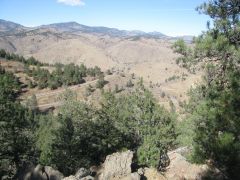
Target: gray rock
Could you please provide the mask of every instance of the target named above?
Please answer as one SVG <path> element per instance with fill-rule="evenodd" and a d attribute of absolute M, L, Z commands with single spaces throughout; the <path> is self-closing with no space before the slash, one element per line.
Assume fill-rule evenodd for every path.
<path fill-rule="evenodd" d="M 86 177 L 79 179 L 82 180 L 94 180 L 94 177 L 90 176 L 86 176 Z"/>
<path fill-rule="evenodd" d="M 90 175 L 90 171 L 84 168 L 80 168 L 75 175 L 76 178 L 79 179 L 80 179 L 89 175 Z"/>
<path fill-rule="evenodd" d="M 141 176 L 137 173 L 132 173 L 120 179 L 121 180 L 140 180 L 141 178 Z"/>
<path fill-rule="evenodd" d="M 139 170 L 137 171 L 140 176 L 144 175 L 144 169 L 143 168 L 139 168 L 141 169 L 137 169 Z"/>
<path fill-rule="evenodd" d="M 49 180 L 60 180 L 64 178 L 63 174 L 61 173 L 57 170 L 56 170 L 49 166 L 45 166 L 45 171 L 48 175 L 49 176 Z"/>
<path fill-rule="evenodd" d="M 66 177 L 62 180 L 78 180 L 75 176 L 71 175 L 72 176 Z"/>
<path fill-rule="evenodd" d="M 127 176 L 131 174 L 131 167 L 133 155 L 133 152 L 131 151 L 127 151 L 125 152 L 119 153 L 115 153 L 106 157 L 106 159 L 103 165 L 103 170 L 99 178 L 99 180 L 109 180 L 123 177 Z"/>
<path fill-rule="evenodd" d="M 37 180 L 35 179 L 40 180 L 60 180 L 64 178 L 63 174 L 49 166 L 47 166 L 37 165 L 34 169 L 26 173 L 26 174 L 23 179 L 26 180 Z"/>

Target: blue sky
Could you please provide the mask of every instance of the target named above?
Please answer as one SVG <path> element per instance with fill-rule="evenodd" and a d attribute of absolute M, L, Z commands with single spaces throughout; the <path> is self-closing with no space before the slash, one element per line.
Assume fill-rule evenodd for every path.
<path fill-rule="evenodd" d="M 205 0 L 0 0 L 0 19 L 3 19 L 19 23 L 26 26 L 34 26 L 53 23 L 62 22 L 75 21 L 81 24 L 93 26 L 102 26 L 111 27 L 128 30 L 142 30 L 147 32 L 154 31 L 158 31 L 171 36 L 184 35 L 199 35 L 202 31 L 206 29 L 206 24 L 208 17 L 204 15 L 200 15 L 195 10 L 196 6 L 200 5 Z"/>

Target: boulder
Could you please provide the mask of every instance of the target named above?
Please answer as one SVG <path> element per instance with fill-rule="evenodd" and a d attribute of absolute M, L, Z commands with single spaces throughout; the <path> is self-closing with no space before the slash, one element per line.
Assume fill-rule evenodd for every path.
<path fill-rule="evenodd" d="M 26 174 L 23 179 L 24 180 L 37 180 L 35 179 L 40 180 L 62 180 L 64 178 L 63 174 L 49 166 L 47 166 L 37 165 L 34 169 L 26 173 Z M 21 179 L 20 177 L 19 179 Z"/>
<path fill-rule="evenodd" d="M 155 169 L 151 168 L 144 168 L 144 177 L 148 180 L 167 180 L 164 176 Z"/>
<path fill-rule="evenodd" d="M 80 179 L 81 180 L 94 180 L 94 177 L 90 176 L 87 176 Z"/>
<path fill-rule="evenodd" d="M 62 180 L 78 180 L 75 176 L 71 175 L 72 176 L 66 177 Z"/>
<path fill-rule="evenodd" d="M 166 178 L 171 180 L 180 179 L 198 180 L 202 179 L 200 175 L 206 171 L 207 171 L 209 167 L 206 165 L 202 165 L 192 164 L 186 160 L 186 158 L 180 154 L 179 153 L 178 151 L 172 151 L 168 153 L 170 160 L 170 165 L 168 166 L 166 171 L 165 174 Z"/>
<path fill-rule="evenodd" d="M 60 180 L 64 178 L 63 174 L 57 170 L 56 170 L 49 166 L 45 166 L 45 171 L 48 175 L 49 176 L 49 180 Z"/>
<path fill-rule="evenodd" d="M 91 172 L 88 170 L 84 168 L 81 168 L 76 172 L 75 177 L 78 179 L 80 179 L 84 177 L 89 176 Z"/>
<path fill-rule="evenodd" d="M 119 153 L 118 152 L 111 155 L 107 156 L 105 162 L 104 161 L 102 172 L 99 177 L 99 180 L 109 180 L 118 179 L 122 178 L 131 174 L 131 167 L 133 156 L 133 152 L 131 151 L 128 151 Z"/>
<path fill-rule="evenodd" d="M 120 178 L 120 180 L 140 180 L 141 178 L 141 177 L 138 173 L 134 172 L 136 173 L 132 173 L 124 177 Z M 116 178 L 116 180 L 117 180 L 117 179 Z"/>

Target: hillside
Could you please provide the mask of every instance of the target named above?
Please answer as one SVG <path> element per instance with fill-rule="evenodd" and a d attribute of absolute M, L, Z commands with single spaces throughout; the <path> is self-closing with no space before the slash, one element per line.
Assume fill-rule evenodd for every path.
<path fill-rule="evenodd" d="M 175 64 L 176 55 L 171 48 L 172 44 L 176 38 L 166 36 L 157 32 L 147 33 L 139 31 L 127 31 L 103 27 L 91 27 L 82 25 L 75 22 L 61 23 L 40 26 L 33 28 L 27 28 L 20 25 L 2 20 L 0 23 L 4 34 L 0 35 L 0 48 L 28 57 L 33 56 L 42 62 L 51 64 L 60 63 L 66 64 L 73 63 L 79 65 L 83 63 L 89 67 L 99 66 L 103 70 L 111 69 L 116 72 L 122 72 L 126 74 L 135 74 L 136 77 L 143 77 L 146 85 L 151 86 L 152 91 L 162 104 L 168 106 L 170 100 L 161 100 L 160 96 L 164 92 L 168 98 L 175 102 L 176 107 L 187 98 L 186 93 L 191 86 L 201 78 L 201 73 L 194 74 L 190 74 L 184 69 Z M 186 41 L 189 41 L 189 37 L 186 36 Z M 170 81 L 167 79 L 173 79 Z"/>

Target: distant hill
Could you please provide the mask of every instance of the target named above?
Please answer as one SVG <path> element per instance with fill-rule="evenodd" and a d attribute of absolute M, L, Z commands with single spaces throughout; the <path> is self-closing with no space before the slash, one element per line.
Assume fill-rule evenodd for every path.
<path fill-rule="evenodd" d="M 155 85 L 152 91 L 159 97 L 163 91 L 174 102 L 177 100 L 181 101 L 185 100 L 186 90 L 190 88 L 202 74 L 191 75 L 184 69 L 178 66 L 174 60 L 179 56 L 174 53 L 171 47 L 173 42 L 179 38 L 184 38 L 186 42 L 191 42 L 191 36 L 177 37 L 170 37 L 158 32 L 152 32 L 148 33 L 140 31 L 133 31 L 119 30 L 114 28 L 100 27 L 92 27 L 79 24 L 75 22 L 58 23 L 30 28 L 14 23 L 8 21 L 0 20 L 0 49 L 2 48 L 9 52 L 13 52 L 17 54 L 22 55 L 27 58 L 33 56 L 42 62 L 52 64 L 57 63 L 70 64 L 68 63 L 80 64 L 84 64 L 88 67 L 98 66 L 104 71 L 109 69 L 120 74 L 134 74 L 138 77 L 143 77 L 146 82 L 150 82 Z M 180 77 L 174 81 L 165 82 L 172 77 Z M 169 104 L 167 100 L 160 98 L 163 104 Z M 188 76 L 186 80 L 181 81 L 183 74 Z M 119 84 L 118 79 L 115 82 Z"/>
<path fill-rule="evenodd" d="M 79 24 L 75 22 L 67 22 L 65 23 L 58 23 L 47 25 L 40 26 L 40 28 L 51 28 L 57 31 L 63 32 L 74 33 L 87 33 L 94 34 L 107 35 L 111 37 L 123 37 L 142 36 L 148 36 L 148 35 L 156 38 L 160 38 L 165 36 L 167 36 L 161 33 L 155 33 L 157 34 L 143 32 L 143 31 L 134 30 L 134 31 L 121 30 L 114 28 L 103 27 L 97 26 L 88 26 Z"/>
<path fill-rule="evenodd" d="M 18 32 L 23 31 L 29 29 L 19 24 L 13 22 L 7 21 L 0 19 L 0 34 L 6 34 Z"/>
<path fill-rule="evenodd" d="M 132 38 L 137 39 L 143 37 L 147 38 L 166 39 L 173 40 L 181 38 L 185 40 L 187 42 L 191 42 L 193 36 L 187 36 L 171 37 L 164 34 L 163 33 L 154 31 L 155 32 L 145 32 L 137 30 L 130 31 L 124 30 L 120 30 L 116 28 L 112 28 L 99 26 L 88 26 L 80 24 L 76 22 L 69 22 L 57 23 L 45 25 L 43 25 L 35 27 L 26 27 L 17 23 L 0 19 L 0 36 L 11 35 L 21 33 L 27 33 L 28 31 L 35 30 L 51 30 L 62 33 L 66 33 L 75 34 L 77 35 L 82 33 L 107 36 L 113 37 L 128 38 Z"/>
<path fill-rule="evenodd" d="M 167 37 L 167 36 L 159 32 L 155 32 L 147 33 L 142 31 L 134 30 L 133 31 L 121 30 L 115 28 L 111 28 L 98 26 L 93 26 L 93 27 L 80 24 L 76 22 L 72 22 L 56 23 L 47 25 L 43 25 L 36 27 L 31 28 L 22 26 L 22 25 L 13 22 L 7 21 L 0 19 L 0 35 L 6 35 L 37 29 L 51 29 L 59 32 L 66 33 L 75 33 L 73 34 L 86 33 L 100 35 L 106 35 L 112 37 L 130 37 L 139 36 L 157 38 Z"/>

